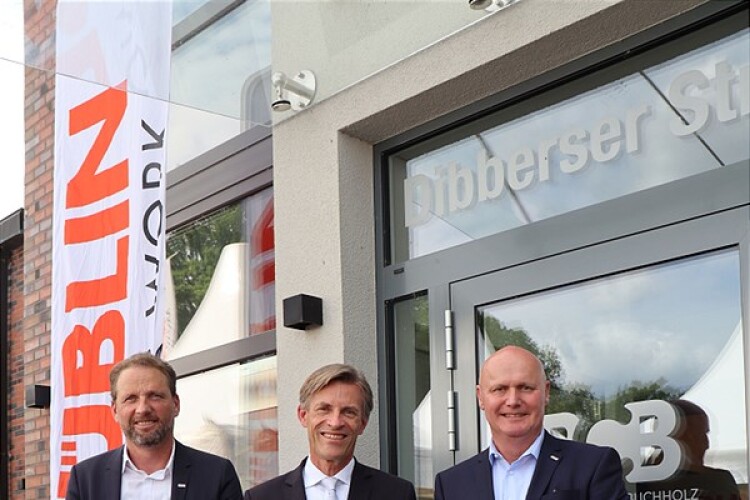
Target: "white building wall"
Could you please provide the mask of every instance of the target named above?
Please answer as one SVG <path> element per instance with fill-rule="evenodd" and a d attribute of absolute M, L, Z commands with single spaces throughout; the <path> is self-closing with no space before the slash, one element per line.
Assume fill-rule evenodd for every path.
<path fill-rule="evenodd" d="M 487 16 L 456 33 L 334 94 L 349 67 L 354 70 L 353 82 L 370 72 L 357 59 L 380 56 L 378 40 L 401 40 L 418 45 L 411 30 L 398 29 L 399 23 L 390 22 L 355 51 L 348 51 L 331 62 L 324 52 L 309 51 L 311 59 L 288 55 L 292 44 L 322 43 L 321 37 L 336 39 L 336 34 L 306 30 L 307 37 L 298 37 L 305 16 L 280 16 L 274 5 L 274 68 L 290 72 L 309 69 L 317 74 L 325 99 L 304 112 L 289 115 L 274 128 L 274 168 L 277 311 L 282 311 L 282 299 L 302 292 L 323 298 L 324 327 L 304 332 L 277 327 L 280 463 L 282 472 L 295 467 L 307 452 L 306 434 L 296 419 L 297 390 L 309 372 L 328 362 L 349 362 L 363 369 L 377 393 L 379 374 L 377 370 L 374 208 L 373 193 L 373 145 L 445 114 L 512 87 L 692 9 L 708 0 L 524 0 L 510 8 Z M 357 457 L 364 463 L 379 466 L 379 435 L 377 410 L 357 448 Z M 315 2 L 318 10 L 336 9 L 342 2 Z M 436 19 L 424 19 L 423 26 L 439 20 L 441 10 L 435 9 Z M 338 23 L 325 23 L 326 29 L 335 30 Z M 455 1 L 468 11 L 466 1 Z M 389 6 L 402 9 L 401 1 Z M 369 18 L 370 28 L 378 26 Z"/>

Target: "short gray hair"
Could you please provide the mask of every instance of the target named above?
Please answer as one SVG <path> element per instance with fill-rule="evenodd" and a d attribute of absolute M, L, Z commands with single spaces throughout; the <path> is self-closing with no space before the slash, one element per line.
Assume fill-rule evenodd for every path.
<path fill-rule="evenodd" d="M 309 409 L 309 403 L 312 396 L 334 382 L 340 382 L 353 384 L 359 387 L 362 393 L 363 405 L 364 418 L 368 420 L 374 406 L 372 390 L 363 373 L 356 368 L 350 365 L 337 363 L 324 366 L 316 370 L 310 374 L 300 388 L 299 399 L 300 405 L 305 409 Z"/>

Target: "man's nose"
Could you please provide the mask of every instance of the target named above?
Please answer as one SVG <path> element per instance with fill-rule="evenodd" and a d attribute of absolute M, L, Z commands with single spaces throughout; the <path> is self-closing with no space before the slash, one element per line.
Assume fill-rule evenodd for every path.
<path fill-rule="evenodd" d="M 150 406 L 148 400 L 149 399 L 145 397 L 141 397 L 140 399 L 139 397 L 136 406 L 136 412 L 141 413 L 142 413 L 146 412 L 150 410 Z"/>
<path fill-rule="evenodd" d="M 328 422 L 330 426 L 335 427 L 341 426 L 343 421 L 341 412 L 337 411 L 332 411 L 329 416 Z"/>
<path fill-rule="evenodd" d="M 508 390 L 506 400 L 506 404 L 513 406 L 514 406 L 520 403 L 519 392 L 516 388 L 512 388 Z"/>

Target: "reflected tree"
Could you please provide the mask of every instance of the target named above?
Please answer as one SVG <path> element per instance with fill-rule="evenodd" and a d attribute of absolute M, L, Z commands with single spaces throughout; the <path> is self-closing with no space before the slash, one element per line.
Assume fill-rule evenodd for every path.
<path fill-rule="evenodd" d="M 518 328 L 509 328 L 497 319 L 487 315 L 479 315 L 478 322 L 496 351 L 508 345 L 516 345 L 524 348 L 537 355 L 544 365 L 547 376 L 550 383 L 550 399 L 547 409 L 547 414 L 567 412 L 576 414 L 581 420 L 577 431 L 584 432 L 597 420 L 597 412 L 599 406 L 590 387 L 584 384 L 566 384 L 564 378 L 564 370 L 557 351 L 551 346 L 545 345 L 541 346 L 532 339 L 525 330 Z"/>
<path fill-rule="evenodd" d="M 544 365 L 550 384 L 550 400 L 546 410 L 548 414 L 567 412 L 577 415 L 580 420 L 576 430 L 575 440 L 584 438 L 593 424 L 603 418 L 614 419 L 624 423 L 630 421 L 631 417 L 624 405 L 630 402 L 642 401 L 656 399 L 667 401 L 678 399 L 684 391 L 669 386 L 664 378 L 648 382 L 634 381 L 622 387 L 610 398 L 597 398 L 588 384 L 565 382 L 564 369 L 558 353 L 552 346 L 540 345 L 531 338 L 525 330 L 518 328 L 509 328 L 495 317 L 479 314 L 477 318 L 477 323 L 495 350 L 510 345 L 516 345 L 524 348 L 537 355 Z"/>
<path fill-rule="evenodd" d="M 621 388 L 616 392 L 615 396 L 606 403 L 607 409 L 605 413 L 606 417 L 617 420 L 624 423 L 630 421 L 631 417 L 630 413 L 624 408 L 625 404 L 632 402 L 652 400 L 674 401 L 680 398 L 684 391 L 669 386 L 664 378 L 660 378 L 654 381 L 644 382 L 636 380 L 632 382 L 627 386 Z"/>
<path fill-rule="evenodd" d="M 226 245 L 243 241 L 243 211 L 239 203 L 220 210 L 173 232 L 168 235 L 166 253 L 170 259 L 177 309 L 177 336 L 181 336 L 185 328 L 194 315 L 205 295 L 213 275 L 222 250 Z"/>

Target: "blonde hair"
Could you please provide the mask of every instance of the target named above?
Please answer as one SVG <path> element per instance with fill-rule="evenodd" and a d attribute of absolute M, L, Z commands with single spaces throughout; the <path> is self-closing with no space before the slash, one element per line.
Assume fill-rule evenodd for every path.
<path fill-rule="evenodd" d="M 374 407 L 372 390 L 363 373 L 356 368 L 350 365 L 337 363 L 324 366 L 316 370 L 310 374 L 300 388 L 299 399 L 300 404 L 304 409 L 309 409 L 309 403 L 312 396 L 334 382 L 340 382 L 353 384 L 358 386 L 361 390 L 363 401 L 363 411 L 365 419 L 369 419 L 370 414 Z"/>

